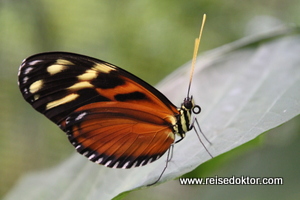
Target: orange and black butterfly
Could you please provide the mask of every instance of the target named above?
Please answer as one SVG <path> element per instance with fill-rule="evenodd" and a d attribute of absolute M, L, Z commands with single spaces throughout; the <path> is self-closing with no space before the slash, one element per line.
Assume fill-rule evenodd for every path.
<path fill-rule="evenodd" d="M 60 127 L 67 135 L 69 140 L 77 151 L 96 163 L 115 168 L 128 168 L 146 165 L 160 158 L 175 142 L 175 134 L 180 137 L 177 142 L 185 137 L 185 133 L 195 127 L 191 118 L 192 112 L 196 114 L 200 113 L 200 107 L 194 104 L 192 97 L 188 95 L 179 108 L 174 105 L 159 91 L 144 81 L 132 74 L 110 63 L 83 55 L 63 52 L 49 52 L 34 55 L 24 60 L 19 70 L 19 88 L 26 101 Z"/>

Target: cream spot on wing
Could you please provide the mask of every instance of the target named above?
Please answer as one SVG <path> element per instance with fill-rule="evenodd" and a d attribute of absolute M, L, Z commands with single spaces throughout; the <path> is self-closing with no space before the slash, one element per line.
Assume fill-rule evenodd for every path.
<path fill-rule="evenodd" d="M 73 65 L 75 64 L 71 62 L 71 61 L 63 59 L 58 59 L 56 62 L 56 64 L 63 65 Z"/>
<path fill-rule="evenodd" d="M 124 169 L 126 169 L 130 162 L 131 161 L 127 161 L 122 167 Z"/>
<path fill-rule="evenodd" d="M 86 114 L 87 116 L 87 112 L 82 112 L 84 113 L 80 113 L 75 119 L 75 121 L 81 120 Z"/>
<path fill-rule="evenodd" d="M 43 84 L 43 81 L 41 80 L 39 80 L 35 82 L 30 85 L 29 90 L 31 94 L 32 92 L 32 94 L 38 91 L 42 88 Z"/>
<path fill-rule="evenodd" d="M 89 82 L 85 81 L 84 82 L 80 82 L 73 85 L 66 89 L 68 89 L 73 91 L 77 91 L 84 88 L 91 88 L 95 87 Z"/>
<path fill-rule="evenodd" d="M 41 95 L 36 94 L 38 95 L 34 95 L 33 99 L 34 97 L 34 101 L 38 100 L 40 96 Z"/>
<path fill-rule="evenodd" d="M 56 64 L 55 62 L 52 66 L 51 64 L 47 69 L 47 72 L 51 74 L 52 75 L 59 73 L 68 68 L 69 65 L 73 65 L 75 64 L 71 62 L 71 61 L 63 59 L 60 59 L 56 60 Z"/>
<path fill-rule="evenodd" d="M 32 72 L 33 68 L 34 67 L 29 67 L 25 69 L 24 74 L 26 74 L 30 73 L 31 70 Z"/>
<path fill-rule="evenodd" d="M 153 160 L 152 156 L 147 162 L 147 164 L 151 163 Z"/>
<path fill-rule="evenodd" d="M 27 83 L 27 82 L 29 78 L 26 76 L 23 78 L 23 83 L 22 81 L 23 84 Z"/>
<path fill-rule="evenodd" d="M 68 103 L 74 100 L 79 97 L 79 94 L 77 94 L 73 93 L 73 94 L 68 95 L 62 98 L 51 102 L 47 104 L 46 109 L 47 110 L 49 110 L 50 109 L 66 103 Z"/>
<path fill-rule="evenodd" d="M 85 81 L 92 80 L 96 78 L 99 72 L 98 72 L 94 70 L 88 69 L 90 70 L 86 70 L 85 73 L 81 74 L 82 75 L 77 76 L 78 80 Z"/>
<path fill-rule="evenodd" d="M 65 122 L 67 126 L 70 122 L 70 117 L 67 117 L 65 121 Z"/>
<path fill-rule="evenodd" d="M 101 158 L 97 158 L 99 159 L 96 161 L 94 161 L 98 164 L 99 164 L 103 161 L 103 157 L 99 157 Z"/>
<path fill-rule="evenodd" d="M 99 71 L 105 73 L 110 73 L 108 72 L 113 71 L 115 70 L 114 66 L 111 66 L 104 64 L 95 63 L 95 64 L 92 69 L 95 69 L 93 70 Z"/>
<path fill-rule="evenodd" d="M 94 158 L 95 156 L 95 154 L 93 154 L 89 156 L 88 159 L 90 159 L 90 160 Z"/>
<path fill-rule="evenodd" d="M 116 162 L 112 168 L 117 168 L 118 164 L 119 166 L 119 162 L 120 161 Z"/>
<path fill-rule="evenodd" d="M 143 160 L 140 165 L 142 166 L 146 164 L 145 162 L 146 162 L 146 160 Z M 144 163 L 145 163 L 145 164 Z"/>
<path fill-rule="evenodd" d="M 112 161 L 113 160 L 109 160 L 103 165 L 107 167 Z"/>
<path fill-rule="evenodd" d="M 49 65 L 51 66 L 47 67 L 47 72 L 51 75 L 53 75 L 59 73 L 68 68 L 68 66 L 64 65 L 55 64 L 53 65 Z"/>
<path fill-rule="evenodd" d="M 32 66 L 37 64 L 41 62 L 43 62 L 43 60 L 36 60 L 29 62 L 28 65 Z M 25 59 L 25 61 L 26 61 L 26 60 Z"/>
<path fill-rule="evenodd" d="M 132 168 L 135 167 L 137 167 L 138 161 L 135 161 L 132 166 Z"/>
<path fill-rule="evenodd" d="M 26 62 L 26 58 L 25 60 L 24 58 L 21 64 L 20 69 L 25 66 Z"/>

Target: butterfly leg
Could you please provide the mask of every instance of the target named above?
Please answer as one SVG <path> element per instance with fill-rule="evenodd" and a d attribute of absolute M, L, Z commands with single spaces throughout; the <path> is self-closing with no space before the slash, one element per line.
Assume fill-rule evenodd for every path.
<path fill-rule="evenodd" d="M 171 144 L 170 149 L 169 147 L 170 155 L 167 156 L 167 162 L 170 162 L 173 156 L 174 144 L 175 143 Z"/>
<path fill-rule="evenodd" d="M 195 130 L 196 134 L 198 138 L 198 139 L 207 152 L 211 157 L 212 158 L 213 158 L 212 154 L 211 154 L 201 139 L 197 130 L 195 126 L 193 125 L 196 123 L 200 133 L 204 136 L 205 140 L 211 145 L 212 144 L 207 138 L 202 131 L 198 122 L 197 118 L 194 118 L 191 124 L 190 128 Z"/>
<path fill-rule="evenodd" d="M 173 156 L 173 151 L 175 142 L 172 144 L 171 144 L 170 148 L 168 150 L 166 164 L 160 175 L 156 181 L 152 183 L 147 185 L 147 186 L 151 186 L 155 184 L 160 180 L 168 166 L 168 164 L 171 160 Z"/>
<path fill-rule="evenodd" d="M 197 118 L 194 118 L 192 123 L 191 128 L 194 128 L 195 129 L 194 125 L 195 121 L 200 132 L 208 143 L 211 145 L 212 145 L 212 144 L 205 135 L 202 131 L 198 122 Z"/>

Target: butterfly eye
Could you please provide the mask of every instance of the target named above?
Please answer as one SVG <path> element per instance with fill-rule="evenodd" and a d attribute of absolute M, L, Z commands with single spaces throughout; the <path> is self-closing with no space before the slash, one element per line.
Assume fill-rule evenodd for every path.
<path fill-rule="evenodd" d="M 193 108 L 193 103 L 190 101 L 185 101 L 183 104 L 185 108 L 189 110 Z"/>
<path fill-rule="evenodd" d="M 185 98 L 183 104 L 183 105 L 186 109 L 191 110 L 194 106 L 192 99 L 193 98 Z"/>
<path fill-rule="evenodd" d="M 201 107 L 197 105 L 195 105 L 192 110 L 194 114 L 199 114 L 201 111 Z"/>

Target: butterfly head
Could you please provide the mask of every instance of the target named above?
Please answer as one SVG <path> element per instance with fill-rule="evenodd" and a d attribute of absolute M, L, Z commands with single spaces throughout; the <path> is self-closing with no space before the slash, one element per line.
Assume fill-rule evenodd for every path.
<path fill-rule="evenodd" d="M 191 111 L 195 114 L 199 114 L 201 111 L 201 107 L 197 105 L 195 105 L 193 98 L 193 96 L 189 97 L 186 97 L 184 100 L 184 101 L 181 106 L 181 109 L 188 111 L 190 114 L 191 112 Z"/>

